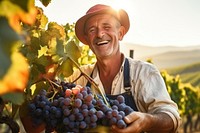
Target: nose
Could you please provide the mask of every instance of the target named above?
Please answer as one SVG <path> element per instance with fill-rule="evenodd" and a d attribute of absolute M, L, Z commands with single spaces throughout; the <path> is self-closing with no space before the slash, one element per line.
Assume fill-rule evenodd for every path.
<path fill-rule="evenodd" d="M 102 38 L 104 35 L 104 31 L 100 29 L 99 30 L 98 28 L 97 33 L 98 38 Z"/>

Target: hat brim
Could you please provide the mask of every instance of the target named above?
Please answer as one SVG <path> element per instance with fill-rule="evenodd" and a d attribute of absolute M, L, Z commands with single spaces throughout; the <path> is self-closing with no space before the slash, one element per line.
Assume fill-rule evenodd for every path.
<path fill-rule="evenodd" d="M 125 30 L 125 35 L 128 31 L 130 26 L 129 18 L 128 15 L 125 10 L 121 9 L 119 10 L 115 10 L 111 8 L 107 9 L 101 10 L 95 12 L 89 13 L 85 15 L 78 20 L 75 25 L 75 31 L 76 35 L 80 41 L 84 44 L 87 44 L 87 42 L 85 38 L 85 34 L 84 30 L 86 21 L 91 17 L 98 14 L 110 14 L 117 18 L 118 19 L 122 26 L 124 26 Z"/>

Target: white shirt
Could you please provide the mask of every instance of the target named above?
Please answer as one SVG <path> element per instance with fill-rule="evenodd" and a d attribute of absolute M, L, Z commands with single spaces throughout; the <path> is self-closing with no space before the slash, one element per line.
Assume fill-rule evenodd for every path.
<path fill-rule="evenodd" d="M 150 113 L 152 114 L 156 113 L 161 112 L 168 114 L 172 119 L 174 123 L 174 131 L 175 133 L 180 125 L 180 123 L 181 119 L 179 115 L 178 108 L 176 103 L 172 101 L 167 91 L 167 89 L 163 79 L 158 69 L 152 64 L 145 62 L 128 58 L 130 69 L 130 77 L 131 85 L 130 90 L 131 90 L 137 107 L 140 112 Z M 112 83 L 111 94 L 113 95 L 120 94 L 124 92 L 125 92 L 124 87 L 124 79 L 123 75 L 124 71 L 124 67 L 125 57 L 120 70 L 115 77 Z M 97 68 L 96 65 L 88 65 L 81 68 L 83 72 L 90 76 L 93 71 L 92 77 L 94 82 L 97 83 L 99 89 L 105 94 L 104 88 L 99 76 L 99 73 Z M 81 85 L 85 87 L 88 81 L 86 78 L 82 77 L 76 81 L 76 85 L 77 84 Z M 75 71 L 73 75 L 69 78 L 69 81 L 73 81 L 80 75 L 80 71 Z M 93 87 L 91 87 L 92 89 L 96 90 L 98 90 Z M 100 91 L 95 91 L 98 92 Z"/>

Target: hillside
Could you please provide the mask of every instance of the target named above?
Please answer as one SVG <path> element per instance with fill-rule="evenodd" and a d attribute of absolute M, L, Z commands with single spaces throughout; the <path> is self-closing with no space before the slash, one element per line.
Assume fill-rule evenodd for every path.
<path fill-rule="evenodd" d="M 182 82 L 187 83 L 191 83 L 192 85 L 197 87 L 198 85 L 200 88 L 200 62 L 199 62 L 197 63 L 196 63 L 184 66 L 177 67 L 168 69 L 166 69 L 169 74 L 172 75 L 180 75 L 180 77 L 182 81 Z"/>
<path fill-rule="evenodd" d="M 123 43 L 125 44 L 121 44 L 121 51 L 127 56 L 129 56 L 129 52 L 130 50 L 134 50 L 134 59 L 138 59 L 146 61 L 146 60 L 150 58 L 153 62 L 160 70 L 162 69 L 166 69 L 170 75 L 180 75 L 182 82 L 186 83 L 190 83 L 194 86 L 200 86 L 200 45 L 195 46 L 183 47 L 175 47 L 171 46 L 159 47 L 153 47 L 128 43 Z"/>
<path fill-rule="evenodd" d="M 139 45 L 128 43 L 123 43 L 125 44 L 121 44 L 121 51 L 127 56 L 129 56 L 129 52 L 130 50 L 134 50 L 134 59 L 138 59 L 146 61 L 146 60 L 150 58 L 153 62 L 159 69 L 163 69 L 167 68 L 176 67 L 183 65 L 188 65 L 192 63 L 195 63 L 200 61 L 200 45 L 187 47 L 175 47 L 171 46 L 159 47 L 153 47 L 141 45 Z"/>
<path fill-rule="evenodd" d="M 184 65 L 188 65 L 194 63 L 196 63 L 200 61 L 200 49 L 196 50 L 192 50 L 182 51 L 175 51 L 163 53 L 155 55 L 150 56 L 143 58 L 140 59 L 145 60 L 148 58 L 151 58 L 153 62 L 157 67 L 158 65 L 158 68 L 163 69 L 169 68 L 176 67 Z"/>
<path fill-rule="evenodd" d="M 200 45 L 194 46 L 183 47 L 167 46 L 157 47 L 141 45 L 130 43 L 123 43 L 119 46 L 121 47 L 121 51 L 125 53 L 125 55 L 129 56 L 129 50 L 134 50 L 134 58 L 137 59 L 145 58 L 149 56 L 156 55 L 168 52 L 179 51 L 188 51 L 195 50 L 199 49 L 200 51 Z"/>

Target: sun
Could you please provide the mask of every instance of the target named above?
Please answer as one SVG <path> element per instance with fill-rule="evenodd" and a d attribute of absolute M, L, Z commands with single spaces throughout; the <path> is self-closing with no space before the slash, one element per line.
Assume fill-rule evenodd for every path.
<path fill-rule="evenodd" d="M 131 9 L 132 4 L 128 2 L 131 2 L 129 1 L 123 0 L 125 1 L 119 0 L 110 0 L 109 2 L 111 3 L 109 5 L 116 10 L 124 9 L 125 10 Z"/>

